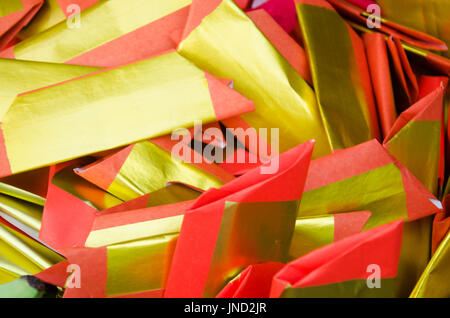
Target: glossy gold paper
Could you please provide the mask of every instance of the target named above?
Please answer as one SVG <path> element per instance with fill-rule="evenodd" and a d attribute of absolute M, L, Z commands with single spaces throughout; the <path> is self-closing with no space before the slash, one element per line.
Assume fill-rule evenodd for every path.
<path fill-rule="evenodd" d="M 0 58 L 0 88 L 0 121 L 18 94 L 37 89 L 88 74 L 96 71 L 100 68 L 94 67 L 57 64 L 5 59 Z"/>
<path fill-rule="evenodd" d="M 1 1 L 0 4 L 0 17 L 6 16 L 7 15 L 24 9 L 24 7 L 22 1 L 23 0 L 9 0 L 5 1 Z"/>
<path fill-rule="evenodd" d="M 333 149 L 347 148 L 371 139 L 375 137 L 370 117 L 369 110 L 352 43 L 348 27 L 343 19 L 333 10 L 309 4 L 296 4 L 297 13 L 302 32 L 304 42 L 308 52 L 310 66 L 315 90 L 321 114 Z"/>
<path fill-rule="evenodd" d="M 389 298 L 393 297 L 393 294 L 395 279 L 381 279 L 380 283 L 383 288 L 368 288 L 366 279 L 356 279 L 358 280 L 353 280 L 319 286 L 296 288 L 286 288 L 280 297 L 285 298 L 337 298 L 335 297 L 344 298 Z"/>
<path fill-rule="evenodd" d="M 289 252 L 289 259 L 292 260 L 296 259 L 320 247 L 330 244 L 334 241 L 334 215 L 327 215 L 325 216 L 303 217 L 297 218 Z"/>
<path fill-rule="evenodd" d="M 435 195 L 437 195 L 438 189 L 439 160 L 440 156 L 440 139 L 441 121 L 412 121 L 395 135 L 388 143 L 388 151 L 411 172 L 425 185 L 427 189 Z M 426 148 L 421 147 L 418 145 L 424 145 Z"/>
<path fill-rule="evenodd" d="M 394 221 L 403 218 L 407 218 L 406 195 L 404 191 L 401 173 L 393 163 L 328 185 L 304 192 L 298 212 L 298 217 L 303 217 L 341 212 L 358 211 L 366 210 L 372 212 L 371 216 L 363 229 L 368 229 Z"/>
<path fill-rule="evenodd" d="M 123 225 L 102 229 L 92 231 L 89 235 L 85 244 L 88 247 L 96 247 L 105 246 L 111 244 L 115 244 L 119 242 L 123 242 L 135 240 L 146 237 L 154 237 L 165 234 L 178 233 L 181 227 L 183 219 L 183 215 L 170 217 Z"/>
<path fill-rule="evenodd" d="M 18 277 L 25 275 L 31 275 L 36 274 L 45 269 L 63 260 L 63 258 L 58 254 L 23 234 L 20 233 L 8 227 L 2 223 L 0 223 L 0 284 L 8 282 Z"/>
<path fill-rule="evenodd" d="M 399 297 L 403 298 L 408 297 L 413 289 L 415 284 L 419 279 L 427 264 L 430 258 L 431 246 L 431 235 L 433 216 L 429 216 L 424 218 L 410 222 L 405 222 L 402 237 L 402 244 L 398 266 L 397 276 L 396 278 L 394 292 L 395 297 Z"/>
<path fill-rule="evenodd" d="M 147 203 L 147 207 L 152 207 L 161 205 L 165 205 L 179 202 L 193 200 L 197 198 L 201 195 L 201 192 L 195 190 L 189 187 L 182 184 L 171 184 L 167 186 L 150 194 Z"/>
<path fill-rule="evenodd" d="M 183 219 L 183 215 L 176 216 L 117 226 L 92 231 L 86 242 L 86 247 L 94 247 L 107 246 L 107 268 L 108 278 L 106 288 L 107 296 L 113 296 L 162 289 L 169 269 L 177 238 Z"/>
<path fill-rule="evenodd" d="M 450 43 L 450 28 L 448 22 L 448 18 L 450 15 L 450 2 L 446 0 L 377 0 L 377 4 L 380 5 L 383 16 L 393 21 L 423 32 L 427 33 L 444 41 L 449 47 Z M 441 53 L 445 56 L 450 58 L 450 53 L 449 51 Z"/>
<path fill-rule="evenodd" d="M 177 234 L 154 237 L 108 246 L 107 250 L 108 256 L 108 279 L 106 287 L 106 291 L 108 296 L 120 295 L 145 291 L 163 289 L 170 265 L 176 241 Z"/>
<path fill-rule="evenodd" d="M 192 126 L 195 120 L 202 120 L 206 123 L 216 120 L 213 105 L 204 72 L 176 53 L 172 52 L 144 61 L 79 79 L 24 95 L 17 98 L 3 119 L 2 127 L 6 150 L 12 172 L 16 173 L 79 157 L 85 155 L 122 146 L 137 141 L 169 133 L 172 129 Z"/>
<path fill-rule="evenodd" d="M 179 52 L 207 71 L 220 78 L 229 78 L 234 80 L 233 88 L 254 102 L 256 110 L 242 116 L 249 125 L 257 129 L 262 128 L 279 128 L 279 149 L 283 152 L 301 143 L 311 139 L 317 140 L 314 150 L 315 157 L 330 153 L 330 148 L 318 109 L 313 91 L 306 82 L 283 57 L 245 14 L 230 0 L 223 0 L 219 6 L 210 14 L 203 19 L 200 25 L 191 32 L 179 45 Z M 270 133 L 268 139 L 270 144 Z M 251 46 L 252 50 L 247 49 Z"/>
<path fill-rule="evenodd" d="M 0 182 L 0 193 L 12 197 L 25 201 L 36 204 L 37 205 L 44 206 L 45 202 L 45 198 L 33 193 L 8 184 L 6 183 Z"/>
<path fill-rule="evenodd" d="M 83 201 L 90 206 L 98 210 L 104 210 L 123 203 L 123 201 L 104 191 L 75 174 L 73 170 L 75 166 L 70 166 L 65 168 L 56 174 L 52 179 L 52 183 L 63 190 Z"/>
<path fill-rule="evenodd" d="M 437 297 L 446 298 L 450 298 L 450 292 L 448 286 L 448 279 L 450 276 L 450 232 L 449 232 L 436 251 L 427 266 L 410 296 L 412 298 L 433 298 Z"/>
<path fill-rule="evenodd" d="M 43 207 L 29 202 L 25 201 L 1 194 L 0 195 L 0 215 L 4 213 L 18 221 L 34 230 L 34 231 L 39 232 L 41 227 L 41 223 L 42 213 Z"/>
<path fill-rule="evenodd" d="M 177 182 L 184 183 L 199 189 L 206 190 L 213 187 L 216 188 L 220 187 L 223 183 L 219 178 L 211 174 L 192 164 L 187 163 L 180 159 L 172 157 L 170 152 L 163 149 L 148 140 L 134 144 L 133 148 L 111 185 L 109 186 L 108 191 L 119 198 L 126 201 L 163 188 L 169 182 Z"/>
<path fill-rule="evenodd" d="M 226 202 L 225 208 L 206 284 L 203 297 L 213 297 L 234 277 L 247 266 L 255 263 L 275 261 L 282 262 L 287 261 L 290 242 L 294 228 L 296 209 L 299 201 L 288 201 L 286 202 L 260 202 L 240 203 Z"/>

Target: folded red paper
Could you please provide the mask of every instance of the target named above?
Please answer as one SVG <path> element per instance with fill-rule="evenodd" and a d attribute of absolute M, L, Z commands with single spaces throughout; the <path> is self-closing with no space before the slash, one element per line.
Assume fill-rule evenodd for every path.
<path fill-rule="evenodd" d="M 396 278 L 402 240 L 403 221 L 399 221 L 381 226 L 347 238 L 314 251 L 288 264 L 274 276 L 270 297 L 333 297 L 337 298 L 346 297 L 392 297 L 394 291 L 392 281 Z"/>
<path fill-rule="evenodd" d="M 286 260 L 289 244 L 294 227 L 296 213 L 295 209 L 301 196 L 314 142 L 307 142 L 281 155 L 279 159 L 279 171 L 273 175 L 263 175 L 259 168 L 255 168 L 234 181 L 230 182 L 218 189 L 211 189 L 198 198 L 184 217 L 166 288 L 165 297 L 215 297 L 225 283 L 240 270 L 253 263 Z"/>

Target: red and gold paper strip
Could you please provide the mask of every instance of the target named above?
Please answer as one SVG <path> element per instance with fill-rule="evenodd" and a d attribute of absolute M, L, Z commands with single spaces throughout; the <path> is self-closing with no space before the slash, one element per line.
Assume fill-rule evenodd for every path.
<path fill-rule="evenodd" d="M 177 32 L 181 32 L 186 22 L 190 6 L 185 6 L 155 21 L 141 27 L 131 32 L 125 34 L 117 38 L 79 55 L 67 61 L 65 63 L 84 65 L 107 66 L 115 66 L 147 58 L 161 52 L 176 49 L 179 39 L 174 39 L 173 34 Z M 186 0 L 177 0 L 181 2 Z"/>
<path fill-rule="evenodd" d="M 319 159 L 313 160 L 310 167 L 298 215 L 300 217 L 352 211 L 370 211 L 372 214 L 365 226 L 366 229 L 404 218 L 410 221 L 416 220 L 436 213 L 442 209 L 440 202 L 403 166 L 394 160 L 377 141 L 373 140 Z M 324 175 L 323 171 L 328 171 Z"/>
<path fill-rule="evenodd" d="M 224 287 L 228 280 L 249 265 L 261 262 L 281 262 L 286 261 L 290 241 L 295 223 L 296 208 L 302 192 L 304 180 L 312 151 L 313 143 L 307 142 L 279 156 L 279 170 L 273 175 L 261 174 L 260 168 L 255 168 L 244 175 L 218 189 L 211 189 L 198 198 L 185 215 L 170 271 L 166 289 L 165 297 L 213 297 Z"/>
<path fill-rule="evenodd" d="M 6 183 L 3 181 L 7 181 L 9 180 L 4 180 L 2 179 L 3 182 L 0 182 L 0 193 L 20 200 L 32 203 L 36 205 L 44 206 L 45 202 L 45 198 L 32 192 L 28 191 L 28 190 L 21 187 L 16 186 L 12 184 Z"/>
<path fill-rule="evenodd" d="M 96 67 L 90 67 L 49 63 L 36 62 L 4 59 L 0 59 L 0 80 L 2 84 L 0 87 L 0 122 L 18 94 L 38 89 L 89 74 L 100 69 Z"/>
<path fill-rule="evenodd" d="M 271 128 L 279 128 L 279 147 L 281 153 L 303 142 L 312 139 L 316 139 L 315 156 L 327 154 L 330 150 L 318 110 L 313 91 L 292 66 L 270 42 L 248 17 L 230 0 L 213 0 L 201 1 L 195 0 L 192 4 L 189 18 L 184 33 L 183 39 L 177 49 L 180 53 L 207 71 L 220 78 L 230 78 L 234 80 L 234 88 L 248 98 L 255 102 L 256 111 L 241 116 L 251 127 L 258 129 L 263 128 L 268 128 L 268 144 L 271 139 Z M 249 42 L 253 49 L 248 51 Z"/>
<path fill-rule="evenodd" d="M 59 249 L 69 247 L 80 247 L 84 246 L 94 223 L 97 217 L 129 210 L 134 210 L 154 206 L 164 205 L 197 198 L 201 193 L 181 185 L 175 184 L 141 197 L 123 203 L 117 198 L 89 183 L 74 173 L 72 165 L 61 170 L 52 178 L 46 202 L 40 235 L 41 239 L 52 246 Z"/>
<path fill-rule="evenodd" d="M 174 51 L 137 63 L 106 71 L 20 96 L 16 99 L 3 119 L 1 127 L 3 138 L 2 143 L 0 175 L 4 176 L 64 161 L 97 152 L 115 148 L 141 140 L 166 134 L 177 128 L 193 126 L 194 120 L 202 120 L 206 123 L 237 115 L 253 109 L 253 103 L 222 83 L 198 68 Z M 228 105 L 228 101 L 236 101 L 232 106 Z"/>
<path fill-rule="evenodd" d="M 300 217 L 355 211 L 367 210 L 373 213 L 363 228 L 365 230 L 394 221 L 402 219 L 409 220 L 405 225 L 398 278 L 395 284 L 395 296 L 407 298 L 428 262 L 431 243 L 431 224 L 433 215 L 442 211 L 442 205 L 411 172 L 399 163 L 376 141 L 371 141 L 313 161 L 311 163 L 298 215 Z"/>
<path fill-rule="evenodd" d="M 311 74 L 304 49 L 291 37 L 286 33 L 266 11 L 261 9 L 257 9 L 246 13 L 248 16 L 258 28 L 264 34 L 280 53 L 294 68 L 300 75 L 305 80 L 312 86 Z M 297 23 L 296 19 L 294 23 Z"/>
<path fill-rule="evenodd" d="M 67 288 L 63 297 L 161 297 L 163 293 L 165 282 L 179 230 L 181 226 L 184 212 L 194 201 L 186 201 L 173 204 L 135 210 L 106 211 L 101 215 L 96 216 L 85 242 L 86 247 L 73 249 L 67 248 L 63 250 L 69 262 L 79 265 L 82 276 L 86 276 L 90 279 L 84 285 L 82 277 L 81 289 Z M 54 268 L 41 273 L 37 276 L 46 281 L 53 283 L 63 281 L 66 274 L 60 269 L 68 264 L 57 264 Z"/>
<path fill-rule="evenodd" d="M 100 2 L 82 12 L 79 28 L 69 28 L 65 20 L 45 31 L 23 41 L 7 50 L 0 56 L 25 60 L 29 60 L 64 63 L 87 64 L 106 66 L 118 65 L 148 57 L 174 47 L 174 43 L 170 39 L 170 32 L 183 27 L 186 15 L 186 9 L 182 12 L 177 12 L 189 6 L 192 0 L 168 0 L 163 2 L 156 0 L 133 0 L 124 2 L 120 0 L 109 0 Z M 153 44 L 138 45 L 142 39 Z M 110 26 L 110 21 L 114 21 L 114 27 Z M 120 47 L 119 54 L 115 51 Z M 104 56 L 113 55 L 117 57 Z"/>
<path fill-rule="evenodd" d="M 303 217 L 297 218 L 289 252 L 290 261 L 296 259 L 318 248 L 332 243 L 349 236 L 362 232 L 365 225 L 371 214 L 369 211 L 362 211 L 360 212 L 353 212 L 314 216 L 312 217 Z"/>
<path fill-rule="evenodd" d="M 50 184 L 42 220 L 42 225 L 39 238 L 54 248 L 60 249 L 64 247 L 83 246 L 83 237 L 89 233 L 94 219 L 97 212 L 103 210 L 120 205 L 122 201 L 91 184 L 75 174 L 72 170 L 77 166 L 70 165 L 57 172 L 53 176 Z"/>
<path fill-rule="evenodd" d="M 442 132 L 443 122 L 443 97 L 444 89 L 443 86 L 435 89 L 401 114 L 395 123 L 390 133 L 385 138 L 384 145 L 390 154 L 392 155 L 420 180 L 433 195 L 438 195 L 438 189 L 440 184 L 439 180 L 443 180 L 444 177 L 440 170 L 440 166 L 443 162 L 440 157 L 445 155 L 441 150 L 441 147 L 444 143 Z"/>
<path fill-rule="evenodd" d="M 107 246 L 107 282 L 105 288 L 106 297 L 152 291 L 162 296 L 164 287 L 178 235 L 183 219 L 184 212 L 192 201 L 184 202 L 141 210 L 129 211 L 103 215 L 95 220 L 92 230 L 86 242 L 86 246 Z M 147 270 L 151 268 L 151 273 Z"/>
<path fill-rule="evenodd" d="M 403 221 L 399 221 L 381 226 L 347 238 L 321 248 L 292 262 L 287 265 L 275 275 L 271 289 L 271 297 L 305 298 L 316 297 L 326 298 L 330 297 L 335 298 L 359 297 L 363 298 L 382 297 L 393 297 L 394 293 L 393 285 L 397 274 L 402 239 Z M 378 273 L 380 288 L 371 288 L 368 283 L 374 267 Z"/>
<path fill-rule="evenodd" d="M 37 237 L 41 226 L 41 222 L 43 206 L 28 201 L 13 197 L 8 195 L 0 194 L 0 216 L 2 217 L 11 223 L 15 223 L 16 226 L 20 228 L 29 235 L 33 237 Z M 1 184 L 3 189 L 4 184 Z"/>
<path fill-rule="evenodd" d="M 17 36 L 21 40 L 23 40 L 46 30 L 65 20 L 71 15 L 75 13 L 73 5 L 79 6 L 80 12 L 99 2 L 99 0 L 44 0 L 42 6 L 31 22 L 26 27 L 21 30 Z"/>
<path fill-rule="evenodd" d="M 329 139 L 333 149 L 347 148 L 371 139 L 380 137 L 377 114 L 375 106 L 370 77 L 362 41 L 358 36 L 326 1 L 320 0 L 309 1 L 295 0 L 296 8 L 311 69 L 312 77 L 319 107 Z M 327 25 L 333 32 L 327 32 L 322 25 Z"/>
<path fill-rule="evenodd" d="M 213 164 L 209 164 L 205 162 L 197 164 L 186 162 L 170 153 L 176 141 L 171 141 L 169 137 L 164 136 L 154 141 L 144 141 L 131 145 L 116 153 L 90 165 L 76 170 L 77 174 L 115 196 L 126 201 L 163 188 L 167 184 L 173 182 L 183 183 L 199 189 L 206 190 L 212 187 L 219 187 L 225 183 L 234 179 L 234 177 Z M 164 144 L 166 149 L 157 145 Z M 188 149 L 187 145 L 184 149 Z"/>

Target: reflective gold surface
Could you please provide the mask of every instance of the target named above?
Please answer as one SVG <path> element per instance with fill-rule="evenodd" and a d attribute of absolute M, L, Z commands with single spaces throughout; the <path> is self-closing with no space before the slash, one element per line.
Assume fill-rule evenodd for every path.
<path fill-rule="evenodd" d="M 108 259 L 108 279 L 106 287 L 107 296 L 111 296 L 127 294 L 145 291 L 162 289 L 165 283 L 178 235 L 172 234 L 170 235 L 164 235 L 136 240 L 110 246 L 107 247 Z"/>
<path fill-rule="evenodd" d="M 440 145 L 441 121 L 411 121 L 392 138 L 388 142 L 388 152 L 392 155 L 420 180 L 427 188 L 431 192 L 437 196 L 438 186 L 439 162 L 440 158 Z"/>
<path fill-rule="evenodd" d="M 107 296 L 123 295 L 164 288 L 165 281 L 167 277 L 176 243 L 183 219 L 182 210 L 179 215 L 140 222 L 114 226 L 95 230 L 91 232 L 86 242 L 86 247 L 94 247 L 107 246 L 107 272 L 108 278 L 106 286 L 106 292 Z"/>
<path fill-rule="evenodd" d="M 0 182 L 0 193 L 25 201 L 36 204 L 37 205 L 44 206 L 45 202 L 45 198 L 35 194 L 19 188 L 8 184 L 6 183 Z"/>
<path fill-rule="evenodd" d="M 256 263 L 273 261 L 286 262 L 290 243 L 295 224 L 295 218 L 298 201 L 288 201 L 286 202 L 266 202 L 240 203 L 226 202 L 225 208 L 205 287 L 203 297 L 213 297 L 239 272 L 249 265 Z"/>
<path fill-rule="evenodd" d="M 446 298 L 450 297 L 449 281 L 450 273 L 450 232 L 449 232 L 436 251 L 427 266 L 410 296 L 412 298 L 436 298 L 434 297 Z"/>
<path fill-rule="evenodd" d="M 223 183 L 219 178 L 194 165 L 177 158 L 172 158 L 171 153 L 149 141 L 144 141 L 135 144 L 129 155 L 112 183 L 107 190 L 114 195 L 126 201 L 160 189 L 170 182 L 178 182 L 187 184 L 199 189 L 206 190 L 213 187 L 216 188 L 220 187 Z"/>
<path fill-rule="evenodd" d="M 40 167 L 97 152 L 114 148 L 148 138 L 169 133 L 172 129 L 192 126 L 195 120 L 202 120 L 206 123 L 216 120 L 210 94 L 204 72 L 176 53 L 176 51 L 147 60 L 24 95 L 17 98 L 5 116 L 1 128 L 4 135 L 6 149 L 12 172 L 15 173 Z"/>
<path fill-rule="evenodd" d="M 24 9 L 23 3 L 22 0 L 9 0 L 7 1 L 1 1 L 0 4 L 0 17 L 6 16 L 7 15 Z"/>
<path fill-rule="evenodd" d="M 280 153 L 310 139 L 315 139 L 314 156 L 320 156 L 330 153 L 330 147 L 326 136 L 313 91 L 306 82 L 283 57 L 245 14 L 230 0 L 223 0 L 219 6 L 210 14 L 203 19 L 200 25 L 191 32 L 180 44 L 178 49 L 181 54 L 217 77 L 233 79 L 233 88 L 254 102 L 256 110 L 242 116 L 251 127 L 258 128 L 279 128 Z M 270 133 L 268 139 L 270 144 Z"/>
<path fill-rule="evenodd" d="M 294 234 L 293 235 L 289 252 L 289 259 L 293 260 L 310 252 L 320 247 L 330 244 L 334 241 L 334 215 L 328 215 L 326 216 L 302 217 L 296 219 Z"/>
<path fill-rule="evenodd" d="M 344 20 L 334 10 L 310 4 L 297 4 L 296 8 L 306 50 L 308 54 L 312 77 L 319 107 L 332 148 L 336 149 L 347 148 L 376 137 L 371 122 L 368 103 L 366 98 L 349 29 Z"/>
<path fill-rule="evenodd" d="M 30 238 L 10 228 L 4 224 L 0 222 L 0 284 L 8 282 L 20 276 L 36 274 L 45 269 L 63 260 L 63 258 L 58 254 Z"/>
<path fill-rule="evenodd" d="M 69 166 L 55 174 L 51 182 L 58 187 L 76 197 L 97 210 L 104 210 L 123 203 L 123 201 L 104 191 L 75 174 L 73 170 L 76 166 Z"/>
<path fill-rule="evenodd" d="M 412 293 L 410 297 L 415 298 L 426 298 L 435 297 L 450 298 L 450 291 L 447 284 L 450 273 L 450 231 L 441 243 L 431 259 Z"/>
<path fill-rule="evenodd" d="M 18 94 L 50 85 L 91 73 L 98 70 L 100 68 L 94 67 L 57 64 L 5 59 L 0 58 L 0 81 L 3 85 L 0 85 L 0 121 Z"/>
<path fill-rule="evenodd" d="M 175 203 L 183 201 L 193 200 L 200 196 L 201 192 L 194 190 L 193 189 L 181 184 L 171 184 L 161 189 L 151 193 L 149 197 L 147 202 L 147 206 L 150 207 Z"/>
<path fill-rule="evenodd" d="M 308 191 L 304 192 L 298 212 L 298 217 L 303 217 L 326 214 L 330 214 L 338 212 L 359 211 L 367 210 L 373 213 L 363 228 L 368 229 L 396 220 L 407 217 L 406 199 L 406 195 L 404 191 L 402 177 L 400 172 L 394 164 L 389 164 L 379 168 L 333 183 Z"/>
<path fill-rule="evenodd" d="M 18 199 L 8 196 L 0 194 L 0 212 L 2 212 L 22 223 L 34 230 L 38 232 L 40 231 L 42 214 L 43 207 L 29 202 Z"/>
<path fill-rule="evenodd" d="M 318 286 L 298 288 L 286 288 L 280 297 L 283 298 L 388 298 L 393 297 L 393 294 L 395 279 L 381 279 L 380 283 L 382 287 L 380 288 L 367 288 L 367 282 L 364 278 L 359 280 L 353 280 L 342 282 Z"/>
<path fill-rule="evenodd" d="M 85 244 L 88 247 L 97 247 L 129 241 L 136 240 L 140 238 L 158 236 L 163 234 L 178 233 L 181 227 L 183 219 L 183 215 L 175 216 L 142 222 L 134 223 L 96 230 L 92 231 L 89 235 Z"/>
<path fill-rule="evenodd" d="M 426 266 L 430 258 L 431 246 L 431 237 L 432 223 L 434 216 L 431 216 L 410 222 L 405 222 L 404 225 L 402 239 L 402 245 L 400 253 L 397 276 L 395 281 L 394 296 L 403 298 L 408 297 Z"/>

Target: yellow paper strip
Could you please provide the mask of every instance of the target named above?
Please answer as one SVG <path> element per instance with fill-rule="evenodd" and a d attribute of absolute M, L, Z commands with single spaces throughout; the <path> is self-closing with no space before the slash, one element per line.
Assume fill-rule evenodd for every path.
<path fill-rule="evenodd" d="M 27 61 L 4 59 L 0 58 L 0 121 L 18 94 L 55 84 L 97 71 L 100 68 L 94 67 L 56 64 L 52 63 L 46 63 Z"/>
<path fill-rule="evenodd" d="M 215 121 L 216 117 L 205 73 L 175 52 L 172 52 L 147 60 L 58 85 L 18 97 L 4 117 L 1 128 L 4 136 L 4 145 L 9 162 L 11 172 L 16 173 L 83 156 L 89 154 L 118 147 L 141 140 L 169 133 L 174 129 L 192 126 L 195 120 L 201 120 L 205 123 Z M 6 163 L 2 161 L 3 175 L 7 169 Z"/>

